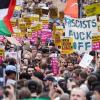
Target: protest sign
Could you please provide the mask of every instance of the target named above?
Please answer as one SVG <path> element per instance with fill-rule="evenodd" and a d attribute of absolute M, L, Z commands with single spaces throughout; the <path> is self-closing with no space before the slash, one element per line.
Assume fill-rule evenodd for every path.
<path fill-rule="evenodd" d="M 26 31 L 27 27 L 26 26 L 26 22 L 20 22 L 18 26 L 19 27 L 21 31 Z"/>
<path fill-rule="evenodd" d="M 33 21 L 37 21 L 38 23 L 40 16 L 37 14 L 35 14 L 31 17 L 33 17 Z"/>
<path fill-rule="evenodd" d="M 52 31 L 49 29 L 42 29 L 41 33 L 42 34 L 38 36 L 41 36 L 42 44 L 45 44 L 46 43 L 48 39 L 52 38 Z"/>
<path fill-rule="evenodd" d="M 75 51 L 79 53 L 88 52 L 92 50 L 92 37 L 93 33 L 94 33 L 98 32 L 97 25 L 97 20 L 96 16 L 89 17 L 85 18 L 79 18 L 81 19 L 76 18 L 72 18 L 67 16 L 65 16 L 65 36 L 68 37 L 72 37 L 74 40 L 73 46 L 74 46 Z"/>
<path fill-rule="evenodd" d="M 23 19 L 26 23 L 30 23 L 31 25 L 32 21 L 30 17 L 30 15 L 26 15 L 28 16 L 24 16 Z"/>
<path fill-rule="evenodd" d="M 52 71 L 54 75 L 58 75 L 59 71 L 58 62 L 57 57 L 52 57 L 51 63 L 52 69 Z"/>
<path fill-rule="evenodd" d="M 88 5 L 84 7 L 84 9 L 86 13 L 87 16 L 92 16 L 100 14 L 100 3 L 93 3 L 95 4 Z"/>
<path fill-rule="evenodd" d="M 4 51 L 5 53 L 4 49 L 0 48 L 0 57 L 4 57 Z"/>
<path fill-rule="evenodd" d="M 41 22 L 44 24 L 49 24 L 49 17 L 41 17 Z"/>
<path fill-rule="evenodd" d="M 27 31 L 27 35 L 28 37 L 32 37 L 32 32 L 31 28 L 28 28 Z"/>
<path fill-rule="evenodd" d="M 98 22 L 98 30 L 100 33 L 100 22 Z"/>
<path fill-rule="evenodd" d="M 60 38 L 63 34 L 64 30 L 63 31 L 63 26 L 56 26 L 56 29 L 54 35 L 54 41 L 56 46 L 61 46 L 61 42 Z"/>
<path fill-rule="evenodd" d="M 93 35 L 92 38 L 92 50 L 100 50 L 100 35 Z"/>
<path fill-rule="evenodd" d="M 87 68 L 93 59 L 93 56 L 90 55 L 86 53 L 85 54 L 82 59 L 80 63 L 79 62 L 79 66 L 81 66 L 83 68 Z"/>
<path fill-rule="evenodd" d="M 56 46 L 61 46 L 61 42 L 60 37 L 61 36 L 60 33 L 56 33 L 54 37 L 55 37 L 54 41 Z"/>
<path fill-rule="evenodd" d="M 19 52 L 5 52 L 5 57 L 8 56 L 11 58 L 17 59 L 15 60 L 21 59 L 21 51 L 17 51 Z"/>
<path fill-rule="evenodd" d="M 68 54 L 73 53 L 73 39 L 71 38 L 62 37 L 61 40 L 61 53 L 64 54 Z"/>

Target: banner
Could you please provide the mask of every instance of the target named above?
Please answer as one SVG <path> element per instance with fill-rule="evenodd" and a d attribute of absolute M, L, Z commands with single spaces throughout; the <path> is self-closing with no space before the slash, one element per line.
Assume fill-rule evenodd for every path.
<path fill-rule="evenodd" d="M 96 3 L 94 4 L 88 5 L 84 7 L 85 12 L 87 16 L 92 16 L 100 14 L 100 3 Z"/>
<path fill-rule="evenodd" d="M 93 36 L 92 37 L 92 50 L 100 50 L 100 35 L 95 35 Z"/>
<path fill-rule="evenodd" d="M 73 18 L 65 16 L 65 36 L 68 37 L 72 37 L 74 40 L 73 46 L 74 46 L 75 51 L 80 52 L 78 53 L 88 52 L 92 50 L 92 37 L 93 33 L 94 33 L 98 32 L 97 25 L 97 20 L 96 16 L 84 18 L 78 19 Z"/>
<path fill-rule="evenodd" d="M 73 47 L 73 39 L 72 38 L 68 38 L 62 37 L 61 40 L 61 53 L 64 54 L 69 54 L 74 52 Z"/>

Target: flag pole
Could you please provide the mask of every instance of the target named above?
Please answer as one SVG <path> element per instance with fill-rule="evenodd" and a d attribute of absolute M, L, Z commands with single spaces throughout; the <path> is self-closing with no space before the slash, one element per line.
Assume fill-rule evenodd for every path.
<path fill-rule="evenodd" d="M 79 12 L 78 17 L 81 18 L 83 17 L 83 1 L 82 0 L 78 0 L 78 6 Z"/>

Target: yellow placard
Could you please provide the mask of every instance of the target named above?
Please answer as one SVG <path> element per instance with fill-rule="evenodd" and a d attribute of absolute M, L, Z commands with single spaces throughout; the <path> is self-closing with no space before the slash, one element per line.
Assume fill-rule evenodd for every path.
<path fill-rule="evenodd" d="M 67 38 L 63 37 L 62 39 L 61 37 L 61 53 L 64 54 L 69 54 L 74 52 L 73 45 L 73 39 L 71 38 Z"/>
<path fill-rule="evenodd" d="M 98 30 L 100 33 L 100 22 L 98 22 Z"/>
<path fill-rule="evenodd" d="M 22 9 L 22 7 L 20 6 L 15 6 L 15 10 L 17 11 L 21 11 Z"/>
<path fill-rule="evenodd" d="M 39 20 L 40 16 L 37 14 L 35 14 L 31 17 L 33 17 L 33 20 L 39 22 Z"/>
<path fill-rule="evenodd" d="M 53 32 L 55 44 L 57 46 L 61 46 L 61 43 L 60 38 L 63 34 L 64 30 L 63 32 L 63 27 L 61 26 L 56 26 L 55 29 L 54 33 L 55 32 L 54 34 Z"/>
<path fill-rule="evenodd" d="M 0 48 L 0 57 L 4 57 L 4 51 L 5 53 L 4 49 Z"/>
<path fill-rule="evenodd" d="M 32 37 L 32 32 L 31 28 L 28 28 L 27 31 L 27 35 L 28 37 Z"/>
<path fill-rule="evenodd" d="M 31 17 L 29 16 L 24 16 L 23 18 L 26 23 L 32 23 Z"/>
<path fill-rule="evenodd" d="M 25 37 L 25 32 L 21 32 L 20 35 L 21 38 Z"/>
<path fill-rule="evenodd" d="M 32 33 L 33 32 L 39 31 L 38 30 L 38 29 L 37 25 L 33 25 L 35 26 L 31 26 Z"/>
<path fill-rule="evenodd" d="M 88 5 L 84 7 L 85 12 L 87 16 L 92 16 L 100 14 L 100 3 L 96 3 L 94 4 Z"/>
<path fill-rule="evenodd" d="M 92 36 L 92 43 L 95 43 L 100 42 L 100 35 L 96 35 Z"/>
<path fill-rule="evenodd" d="M 61 40 L 60 39 L 61 35 L 59 34 L 55 34 L 54 37 L 55 38 L 54 41 L 56 46 L 61 46 Z"/>
<path fill-rule="evenodd" d="M 37 24 L 38 30 L 41 30 L 43 25 L 42 26 L 42 22 L 40 22 Z"/>
<path fill-rule="evenodd" d="M 26 30 L 27 26 L 26 28 L 26 23 L 24 22 L 20 22 L 19 25 L 20 30 Z"/>
<path fill-rule="evenodd" d="M 44 25 L 49 23 L 49 18 L 47 17 L 41 17 L 41 21 Z"/>

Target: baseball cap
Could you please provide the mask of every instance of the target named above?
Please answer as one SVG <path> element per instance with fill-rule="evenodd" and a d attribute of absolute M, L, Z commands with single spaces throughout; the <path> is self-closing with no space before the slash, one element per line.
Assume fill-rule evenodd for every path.
<path fill-rule="evenodd" d="M 6 72 L 9 71 L 17 72 L 17 70 L 15 66 L 11 65 L 7 65 L 5 70 Z"/>

